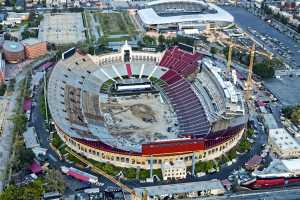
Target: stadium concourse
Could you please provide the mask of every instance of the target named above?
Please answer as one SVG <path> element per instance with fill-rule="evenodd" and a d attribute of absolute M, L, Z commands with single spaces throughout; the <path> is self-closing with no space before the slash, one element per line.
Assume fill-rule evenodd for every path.
<path fill-rule="evenodd" d="M 161 168 L 161 164 L 166 161 L 184 160 L 185 165 L 190 166 L 198 160 L 209 160 L 218 157 L 236 145 L 243 133 L 247 119 L 242 93 L 234 86 L 235 78 L 229 80 L 225 78 L 225 73 L 209 59 L 196 52 L 184 50 L 177 45 L 161 53 L 132 51 L 131 47 L 126 43 L 119 52 L 105 54 L 97 56 L 83 55 L 77 52 L 73 55 L 58 62 L 53 70 L 48 83 L 48 100 L 49 108 L 59 136 L 73 150 L 89 158 L 102 162 L 109 162 L 117 166 L 126 167 L 139 167 L 145 169 L 154 169 Z"/>

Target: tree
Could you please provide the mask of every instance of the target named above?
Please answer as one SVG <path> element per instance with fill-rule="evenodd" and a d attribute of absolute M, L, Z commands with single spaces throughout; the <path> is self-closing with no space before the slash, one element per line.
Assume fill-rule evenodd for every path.
<path fill-rule="evenodd" d="M 249 150 L 251 146 L 249 141 L 247 139 L 243 139 L 240 143 L 240 147 L 239 145 L 240 148 L 239 148 L 241 152 L 245 152 Z"/>
<path fill-rule="evenodd" d="M 62 173 L 58 170 L 53 169 L 49 169 L 47 172 L 46 177 L 45 175 L 46 187 L 47 191 L 58 191 L 63 194 L 66 188 L 66 187 Z"/>
<path fill-rule="evenodd" d="M 264 79 L 272 78 L 273 77 L 275 72 L 274 68 L 272 64 L 272 62 L 268 61 L 264 61 L 259 63 L 258 63 L 253 66 L 253 72 L 258 75 Z"/>
<path fill-rule="evenodd" d="M 295 109 L 291 115 L 291 121 L 296 124 L 300 124 L 300 107 L 299 107 Z"/>
<path fill-rule="evenodd" d="M 7 87 L 6 84 L 2 84 L 1 86 L 0 84 L 0 96 L 3 96 L 5 93 Z"/>
<path fill-rule="evenodd" d="M 18 187 L 14 185 L 9 185 L 4 191 L 0 193 L 0 199 L 7 200 L 40 200 L 43 192 L 44 192 L 42 188 L 43 182 L 43 180 L 39 178 L 39 179 L 36 180 L 29 184 L 24 186 Z"/>
<path fill-rule="evenodd" d="M 152 36 L 145 35 L 143 38 L 143 43 L 148 46 L 155 45 L 156 45 L 156 41 L 155 38 L 151 37 Z"/>
<path fill-rule="evenodd" d="M 163 36 L 165 35 L 160 34 L 158 38 L 158 41 L 159 45 L 164 45 L 166 41 L 165 37 Z"/>
<path fill-rule="evenodd" d="M 12 119 L 11 119 L 14 124 L 14 132 L 20 135 L 20 134 L 24 132 L 26 128 L 26 124 L 27 120 L 26 115 L 23 113 L 19 114 L 15 114 Z"/>
<path fill-rule="evenodd" d="M 125 177 L 129 179 L 135 179 L 136 177 L 136 169 L 134 168 L 124 168 L 123 171 Z"/>
<path fill-rule="evenodd" d="M 37 37 L 37 31 L 33 30 L 33 31 L 24 30 L 26 31 L 24 31 L 21 33 L 22 37 L 22 39 L 26 39 L 32 37 Z"/>
<path fill-rule="evenodd" d="M 214 57 L 214 56 L 217 52 L 217 48 L 215 47 L 211 47 L 210 50 L 211 55 L 212 53 L 212 57 Z"/>

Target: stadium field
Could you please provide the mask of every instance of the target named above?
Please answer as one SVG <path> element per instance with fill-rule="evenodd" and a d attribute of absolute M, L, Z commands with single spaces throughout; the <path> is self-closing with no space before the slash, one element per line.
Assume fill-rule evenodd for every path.
<path fill-rule="evenodd" d="M 126 12 L 122 12 L 118 13 L 96 13 L 94 14 L 97 19 L 98 22 L 99 20 L 102 29 L 105 36 L 116 35 L 123 35 L 127 34 L 131 36 L 132 35 L 136 32 L 134 25 L 131 20 L 129 16 Z"/>

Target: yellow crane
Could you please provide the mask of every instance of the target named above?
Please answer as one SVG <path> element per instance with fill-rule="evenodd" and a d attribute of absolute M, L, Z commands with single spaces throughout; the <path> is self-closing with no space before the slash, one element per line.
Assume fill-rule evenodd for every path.
<path fill-rule="evenodd" d="M 251 48 L 240 45 L 235 43 L 230 40 L 231 41 L 225 40 L 220 40 L 220 42 L 227 44 L 229 49 L 228 48 L 227 63 L 227 69 L 229 72 L 231 67 L 232 61 L 232 56 L 233 48 L 239 49 L 242 50 L 250 51 L 250 56 L 252 49 L 254 52 L 254 54 L 259 54 L 268 57 L 270 59 L 272 59 L 273 54 L 271 53 L 269 53 L 255 50 L 255 45 L 253 49 L 253 46 Z"/>
<path fill-rule="evenodd" d="M 229 49 L 228 48 L 227 63 L 227 70 L 228 74 L 230 73 L 232 61 L 232 56 L 233 48 L 249 51 L 250 57 L 250 59 L 248 67 L 248 74 L 247 79 L 245 85 L 246 94 L 245 96 L 246 100 L 249 100 L 251 98 L 252 84 L 252 80 L 253 70 L 254 60 L 255 54 L 259 54 L 267 57 L 270 59 L 272 59 L 272 53 L 257 51 L 255 47 L 256 47 L 254 41 L 251 48 L 243 46 L 240 45 L 235 43 L 230 40 L 231 41 L 223 40 L 220 41 L 226 44 L 227 44 Z"/>

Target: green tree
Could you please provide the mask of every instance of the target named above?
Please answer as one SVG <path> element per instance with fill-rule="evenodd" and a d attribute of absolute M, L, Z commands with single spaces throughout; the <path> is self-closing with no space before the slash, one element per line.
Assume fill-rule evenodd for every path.
<path fill-rule="evenodd" d="M 3 96 L 5 93 L 7 88 L 6 84 L 2 84 L 1 86 L 0 84 L 0 96 Z"/>
<path fill-rule="evenodd" d="M 27 120 L 26 115 L 23 113 L 17 113 L 19 114 L 15 114 L 12 119 L 11 119 L 14 124 L 14 132 L 20 135 L 20 134 L 24 132 L 26 128 L 26 124 Z"/>
<path fill-rule="evenodd" d="M 251 146 L 249 141 L 246 139 L 244 139 L 240 142 L 239 149 L 241 152 L 245 152 L 249 150 Z"/>
<path fill-rule="evenodd" d="M 217 48 L 215 47 L 211 47 L 210 50 L 211 55 L 212 53 L 212 57 L 214 57 L 214 56 L 217 52 Z"/>
<path fill-rule="evenodd" d="M 272 78 L 273 77 L 275 72 L 273 64 L 275 63 L 268 61 L 264 61 L 259 63 L 258 63 L 253 66 L 253 72 L 258 75 L 264 79 Z"/>
<path fill-rule="evenodd" d="M 135 179 L 136 177 L 136 169 L 134 168 L 124 168 L 123 171 L 125 177 L 129 179 Z"/>
<path fill-rule="evenodd" d="M 36 180 L 29 184 L 24 186 L 18 187 L 14 185 L 9 185 L 4 191 L 0 193 L 0 199 L 3 200 L 40 200 L 43 192 L 43 180 L 39 178 L 39 179 Z"/>
<path fill-rule="evenodd" d="M 62 173 L 59 170 L 51 169 L 49 171 L 48 169 L 46 176 L 45 175 L 46 187 L 47 191 L 58 191 L 63 194 L 66 188 L 66 187 Z"/>
<path fill-rule="evenodd" d="M 155 45 L 156 45 L 156 39 L 153 37 L 146 35 L 143 37 L 143 43 L 148 46 Z"/>
<path fill-rule="evenodd" d="M 158 38 L 158 41 L 159 45 L 164 45 L 166 41 L 165 36 L 161 34 L 160 34 Z"/>
<path fill-rule="evenodd" d="M 291 121 L 296 124 L 300 124 L 300 106 L 298 106 L 294 108 L 292 113 L 291 116 Z"/>

